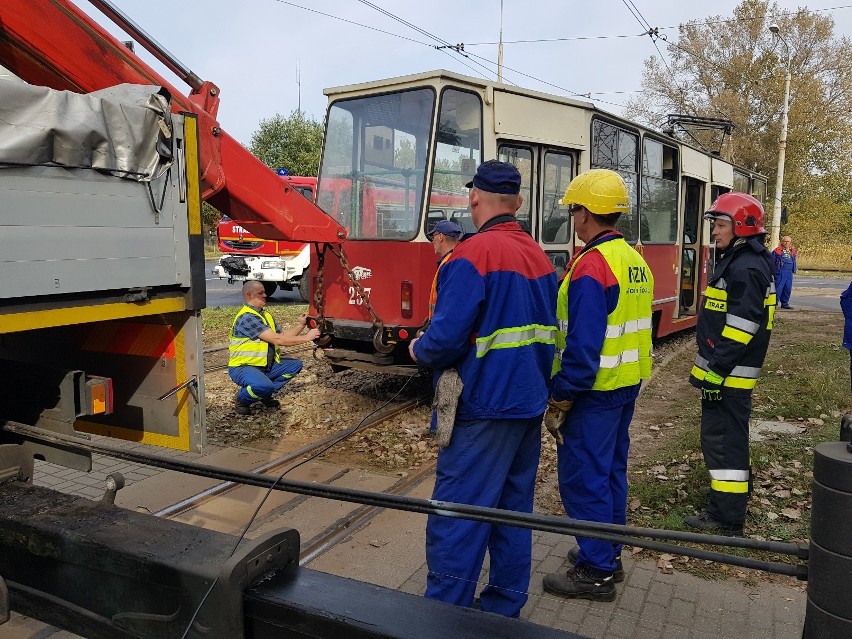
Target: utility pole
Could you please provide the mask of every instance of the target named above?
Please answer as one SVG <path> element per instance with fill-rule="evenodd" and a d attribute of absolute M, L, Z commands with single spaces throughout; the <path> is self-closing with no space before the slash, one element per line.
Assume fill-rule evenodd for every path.
<path fill-rule="evenodd" d="M 781 130 L 778 147 L 778 160 L 773 212 L 770 237 L 770 250 L 780 245 L 780 232 L 782 209 L 782 202 L 784 175 L 788 120 L 788 114 L 791 77 L 791 59 L 789 45 L 780 32 L 779 25 L 771 24 L 768 29 L 784 44 L 787 56 L 786 64 L 785 87 L 782 114 Z"/>
<path fill-rule="evenodd" d="M 498 62 L 497 79 L 498 83 L 502 83 L 503 50 L 503 0 L 500 1 L 500 28 L 498 50 Z"/>
<path fill-rule="evenodd" d="M 296 80 L 297 86 L 297 107 L 299 114 L 301 114 L 300 95 L 301 86 L 300 79 L 300 60 L 301 59 L 297 58 Z"/>

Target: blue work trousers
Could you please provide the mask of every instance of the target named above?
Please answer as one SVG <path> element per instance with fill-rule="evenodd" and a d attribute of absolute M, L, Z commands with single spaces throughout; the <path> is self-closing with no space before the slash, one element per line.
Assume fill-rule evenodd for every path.
<path fill-rule="evenodd" d="M 278 364 L 274 364 L 268 371 L 260 367 L 248 366 L 229 367 L 229 374 L 232 380 L 241 387 L 238 393 L 238 399 L 243 403 L 248 404 L 270 398 L 301 371 L 303 365 L 302 360 L 282 358 Z"/>
<path fill-rule="evenodd" d="M 433 500 L 468 504 L 527 513 L 532 512 L 535 481 L 540 452 L 542 415 L 533 418 L 509 419 L 456 420 L 450 444 L 439 450 Z M 465 607 L 472 605 L 486 549 L 490 557 L 489 582 L 480 594 L 481 610 L 517 618 L 527 599 L 531 567 L 532 534 L 530 529 L 476 522 L 464 519 L 429 515 L 426 529 L 426 553 L 428 568 L 426 597 Z"/>
<path fill-rule="evenodd" d="M 777 297 L 782 307 L 789 305 L 793 282 L 793 274 L 792 270 L 783 267 L 776 272 L 775 280 Z"/>
<path fill-rule="evenodd" d="M 558 461 L 557 466 L 560 493 L 567 515 L 576 519 L 605 523 L 626 524 L 627 486 L 627 460 L 630 441 L 629 429 L 639 385 L 617 390 L 602 392 L 592 391 L 584 394 L 574 402 L 561 429 L 565 444 L 557 446 Z M 621 546 L 606 541 L 577 536 L 577 541 L 580 548 L 577 565 L 587 565 L 597 570 L 612 573 L 616 567 L 615 558 L 621 551 Z"/>

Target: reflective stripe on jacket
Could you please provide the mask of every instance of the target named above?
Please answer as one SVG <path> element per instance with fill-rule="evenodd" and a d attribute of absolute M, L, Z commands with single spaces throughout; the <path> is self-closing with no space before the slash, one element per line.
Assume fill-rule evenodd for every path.
<path fill-rule="evenodd" d="M 244 314 L 249 313 L 257 316 L 275 332 L 275 322 L 270 313 L 265 309 L 260 313 L 245 304 L 234 318 L 229 334 L 229 367 L 244 366 L 254 366 L 264 368 L 268 365 L 268 355 L 270 347 L 274 348 L 274 363 L 280 363 L 280 348 L 258 338 L 237 337 L 234 332 L 239 318 Z"/>
<path fill-rule="evenodd" d="M 771 333 L 776 303 L 773 258 L 757 239 L 753 239 L 729 249 L 719 262 L 705 290 L 698 318 L 697 331 L 698 354 L 690 376 L 690 382 L 697 387 L 710 370 L 724 377 L 723 387 L 749 391 L 754 388 L 765 358 Z"/>
<path fill-rule="evenodd" d="M 597 372 L 591 390 L 608 391 L 635 385 L 651 374 L 652 310 L 654 282 L 651 270 L 640 254 L 628 245 L 619 233 L 602 237 L 600 242 L 593 241 L 574 261 L 560 287 L 557 298 L 557 349 L 552 368 L 552 376 L 557 376 L 562 368 L 562 356 L 566 347 L 569 319 L 569 300 L 572 278 L 579 262 L 596 252 L 603 258 L 617 281 L 618 295 L 616 305 L 606 316 L 606 329 L 599 357 Z"/>

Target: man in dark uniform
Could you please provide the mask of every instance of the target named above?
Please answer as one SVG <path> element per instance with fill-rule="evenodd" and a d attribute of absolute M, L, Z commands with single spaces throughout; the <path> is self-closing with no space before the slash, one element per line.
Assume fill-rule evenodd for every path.
<path fill-rule="evenodd" d="M 709 501 L 703 513 L 685 518 L 684 523 L 690 527 L 707 533 L 742 536 L 748 498 L 751 489 L 748 426 L 752 405 L 752 394 L 767 351 L 776 303 L 773 258 L 763 244 L 765 234 L 763 206 L 750 195 L 733 192 L 721 195 L 703 217 L 715 221 L 712 232 L 718 254 L 717 266 L 707 284 L 698 319 L 697 332 L 698 354 L 691 372 L 690 383 L 702 391 L 701 439 L 702 450 L 711 481 Z"/>

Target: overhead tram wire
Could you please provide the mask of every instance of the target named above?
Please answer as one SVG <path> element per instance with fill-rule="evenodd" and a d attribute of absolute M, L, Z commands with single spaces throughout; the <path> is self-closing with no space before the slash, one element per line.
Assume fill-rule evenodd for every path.
<path fill-rule="evenodd" d="M 475 63 L 485 70 L 490 74 L 495 73 L 484 65 L 474 60 L 467 54 L 463 53 L 460 45 L 454 45 L 447 41 L 404 19 L 377 5 L 367 0 L 358 0 L 363 4 L 404 25 L 438 42 L 440 46 L 435 46 L 436 49 L 444 52 L 453 57 L 449 52 L 451 50 Z M 469 68 L 473 69 L 458 58 L 454 58 Z"/>

